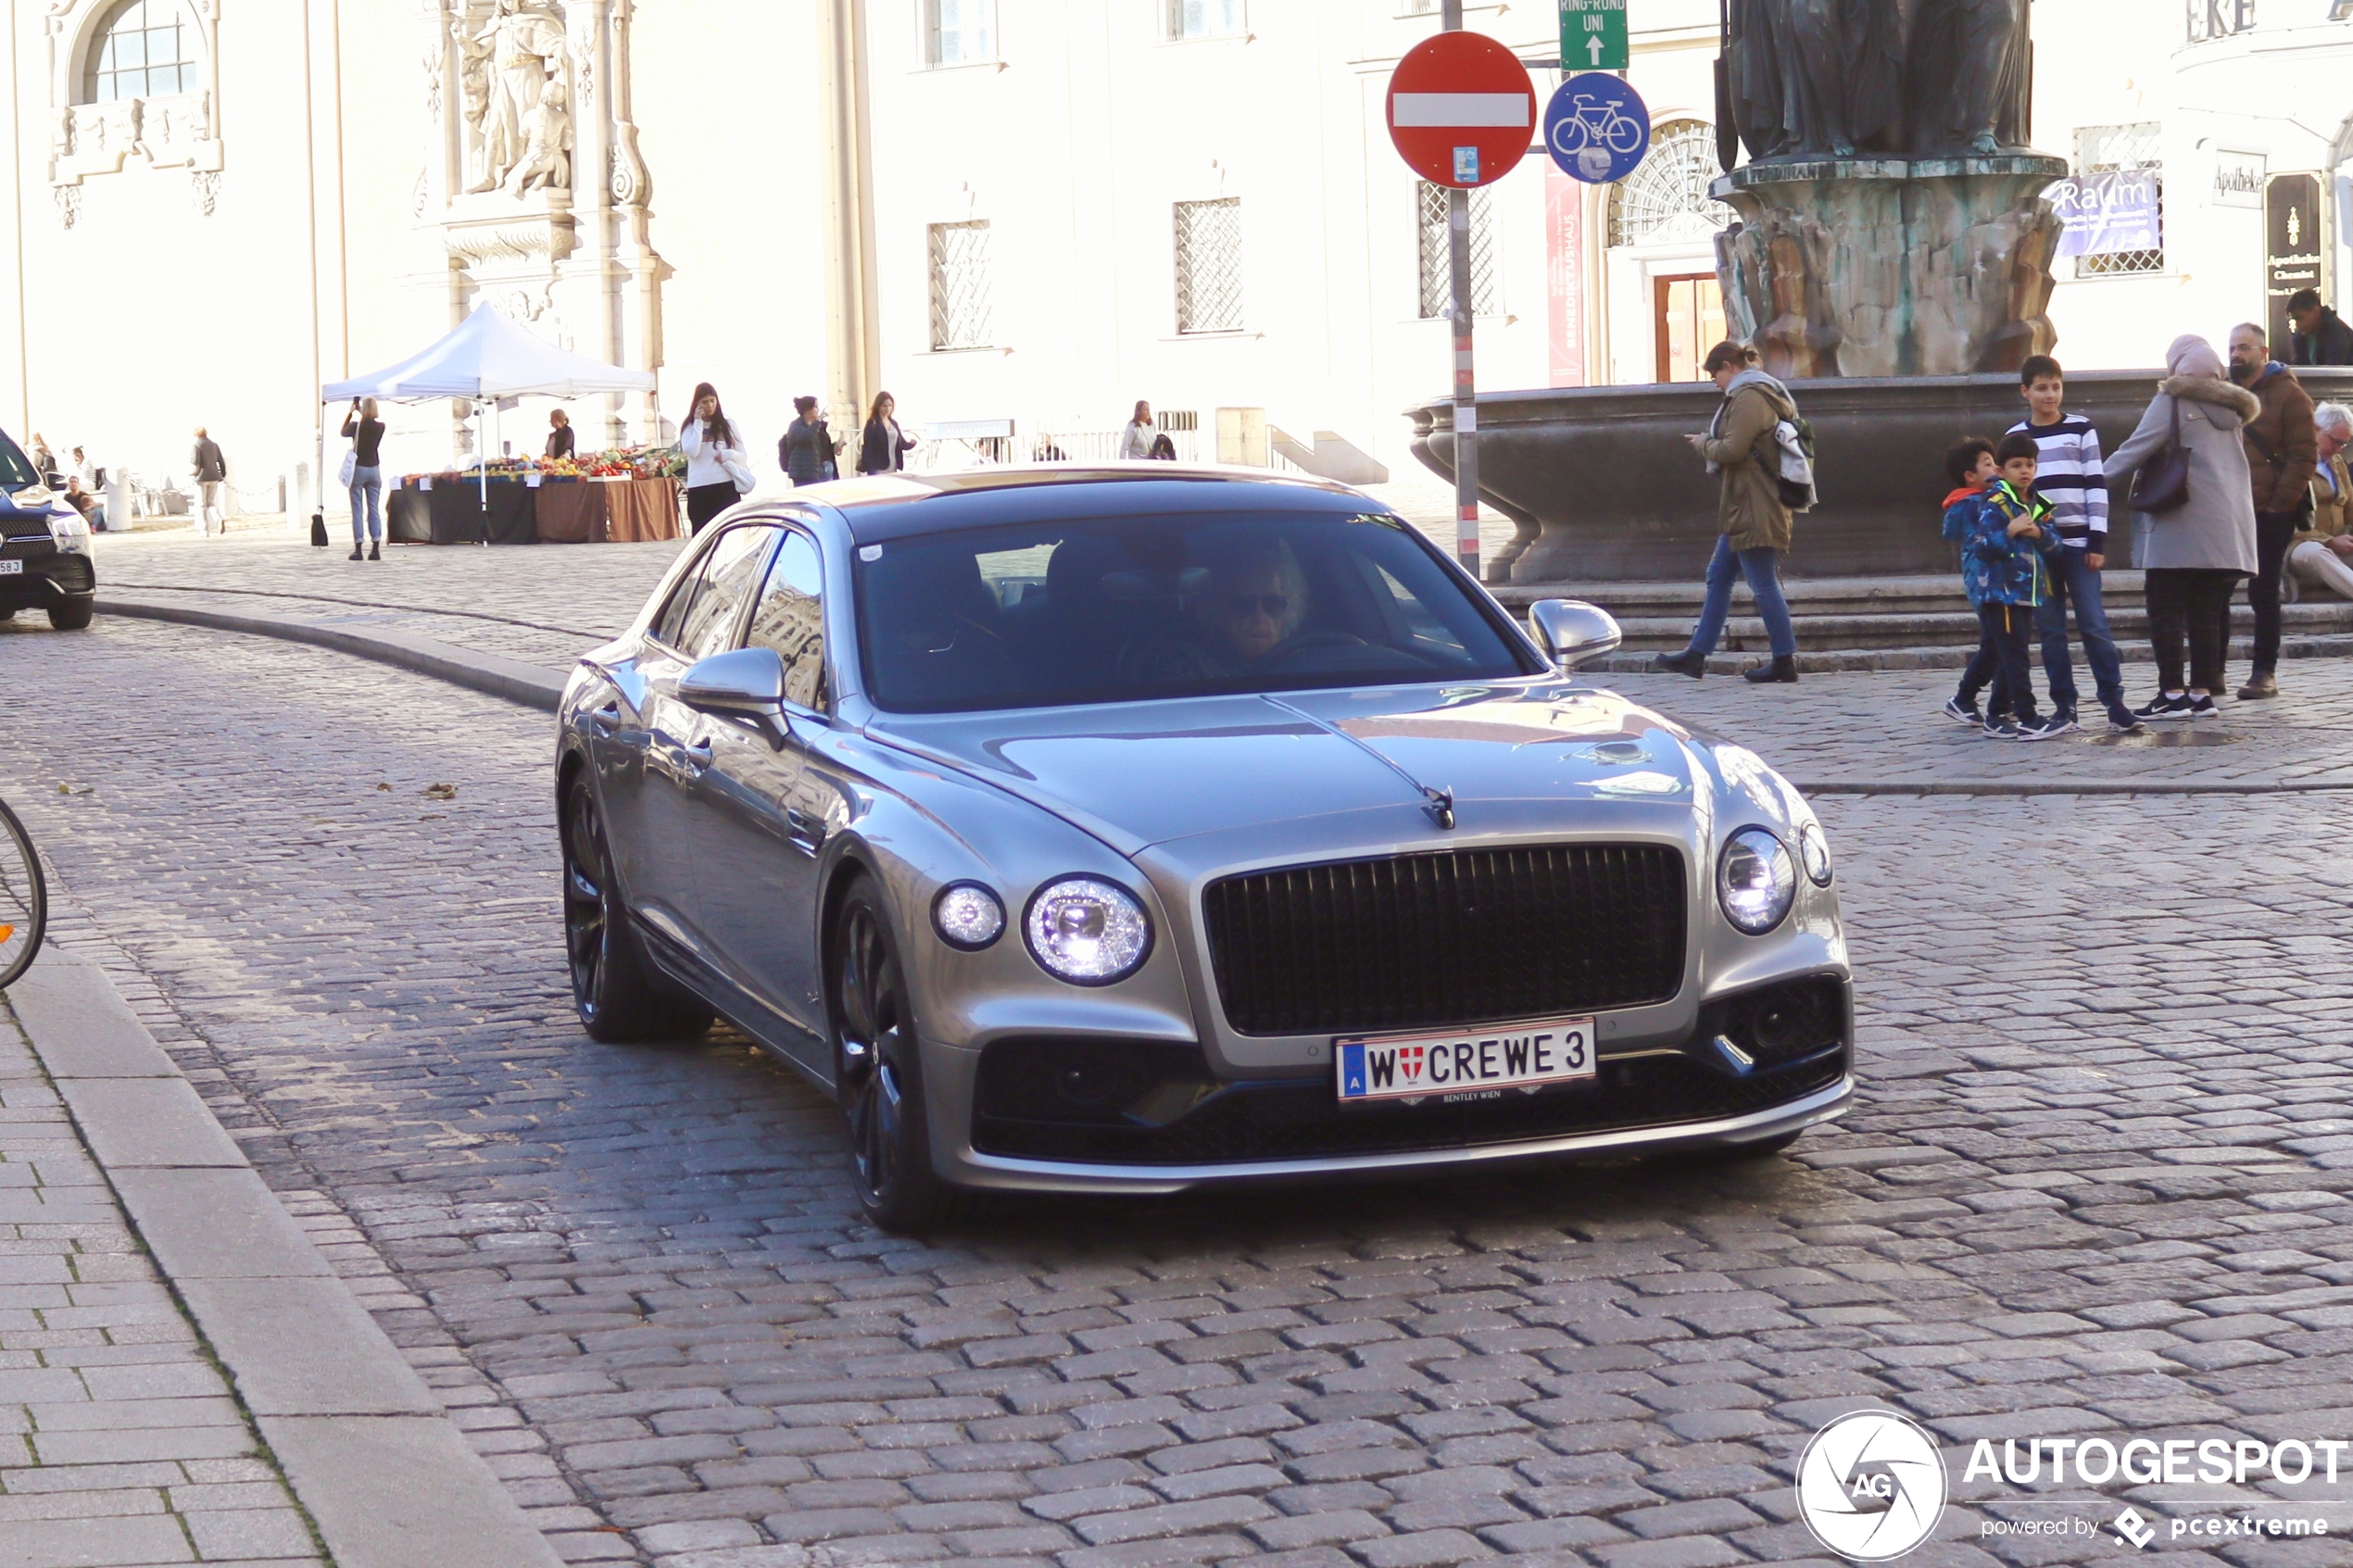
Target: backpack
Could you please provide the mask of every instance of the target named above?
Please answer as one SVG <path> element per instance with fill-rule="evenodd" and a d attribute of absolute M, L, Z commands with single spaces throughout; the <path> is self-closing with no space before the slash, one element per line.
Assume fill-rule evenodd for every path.
<path fill-rule="evenodd" d="M 1774 476 L 1781 504 L 1795 514 L 1812 510 L 1818 499 L 1816 479 L 1816 437 L 1812 425 L 1800 414 L 1780 420 L 1768 435 L 1776 448 L 1769 461 L 1761 449 L 1755 456 L 1758 465 Z"/>

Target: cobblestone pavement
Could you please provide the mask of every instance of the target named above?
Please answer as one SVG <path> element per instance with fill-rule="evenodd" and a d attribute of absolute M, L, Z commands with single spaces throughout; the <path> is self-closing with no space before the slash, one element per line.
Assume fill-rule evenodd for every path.
<path fill-rule="evenodd" d="M 1854 1114 L 1776 1160 L 1718 1168 L 1664 1163 L 1228 1197 L 1005 1208 L 929 1242 L 879 1236 L 854 1217 L 830 1108 L 736 1037 L 662 1050 L 593 1046 L 572 1022 L 560 967 L 546 719 L 491 699 L 282 644 L 104 620 L 88 634 L 0 629 L 0 672 L 43 696 L 0 726 L 0 784 L 56 858 L 81 940 L 111 942 L 122 985 L 296 1211 L 342 1240 L 330 1250 L 566 1555 L 698 1568 L 777 1568 L 941 1559 L 1094 1568 L 1247 1562 L 1271 1568 L 1414 1568 L 1484 1558 L 1644 1568 L 1818 1559 L 1788 1485 L 1805 1438 L 1830 1415 L 1885 1403 L 1957 1445 L 1980 1436 L 2346 1437 L 2353 1360 L 2353 980 L 2339 957 L 2353 797 L 1828 798 L 1860 970 L 1862 1098 Z M 1753 692 L 1677 684 L 1772 759 L 1810 738 L 1822 767 L 1873 768 L 1877 736 L 1925 720 L 1900 677 Z M 2085 1562 L 2123 1550 L 2112 1537 L 1980 1537 L 1986 1519 L 2052 1517 L 1953 1467 L 1961 1499 L 1923 1563 Z M 2257 775 L 2288 767 L 2353 687 L 2332 665 L 2226 752 Z M 2353 1562 L 2336 1539 L 2171 1548 L 2174 1560 L 2263 1564 Z M 2197 1510 L 2160 1486 L 2130 1494 L 2160 1521 Z M 2352 1478 L 2322 1496 L 2338 1534 L 2353 1527 Z"/>
<path fill-rule="evenodd" d="M 4 1002 L 0 1002 L 0 1562 L 16 1565 L 211 1562 L 288 1568 L 319 1562 L 310 1531 L 220 1375 L 139 1244 Z"/>

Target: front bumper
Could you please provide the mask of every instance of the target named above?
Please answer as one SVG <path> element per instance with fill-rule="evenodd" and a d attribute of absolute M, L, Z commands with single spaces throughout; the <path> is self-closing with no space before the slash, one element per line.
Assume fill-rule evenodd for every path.
<path fill-rule="evenodd" d="M 1235 1081 L 1185 1076 L 1186 1047 L 1156 1043 L 1007 1040 L 1015 1061 L 925 1041 L 924 1066 L 937 1166 L 946 1179 L 972 1187 L 1065 1192 L 1171 1192 L 1205 1185 L 1485 1165 L 1500 1161 L 1605 1157 L 1773 1140 L 1843 1113 L 1853 1097 L 1851 992 L 1843 974 L 1815 973 L 1760 986 L 1707 1003 L 1690 1036 L 1675 1046 L 1605 1053 L 1592 1082 L 1534 1096 L 1513 1093 L 1379 1107 L 1338 1107 L 1329 1073 Z M 1125 1103 L 1126 1113 L 1057 1106 L 1057 1082 L 1093 1104 Z M 1146 1056 L 1120 1084 L 1118 1061 Z"/>
<path fill-rule="evenodd" d="M 89 554 L 60 554 L 45 533 L 36 538 L 7 537 L 0 546 L 0 559 L 21 561 L 21 571 L 0 576 L 0 610 L 44 609 L 64 603 L 87 602 L 94 597 L 95 584 L 94 570 Z"/>

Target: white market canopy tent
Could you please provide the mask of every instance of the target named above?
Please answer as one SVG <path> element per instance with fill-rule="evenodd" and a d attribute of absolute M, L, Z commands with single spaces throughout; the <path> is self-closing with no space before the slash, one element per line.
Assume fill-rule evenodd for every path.
<path fill-rule="evenodd" d="M 368 396 L 389 401 L 414 401 L 448 397 L 480 401 L 528 396 L 569 398 L 611 393 L 654 391 L 657 382 L 653 372 L 621 369 L 560 349 L 510 320 L 484 303 L 449 334 L 419 354 L 384 370 L 322 387 L 322 401 L 333 403 Z"/>

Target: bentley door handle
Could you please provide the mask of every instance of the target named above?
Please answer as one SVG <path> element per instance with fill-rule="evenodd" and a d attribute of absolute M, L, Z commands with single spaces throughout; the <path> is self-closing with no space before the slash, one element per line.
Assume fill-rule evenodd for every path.
<path fill-rule="evenodd" d="M 796 847 L 812 858 L 819 854 L 827 833 L 826 823 L 823 818 L 797 808 L 787 808 L 786 818 L 790 839 Z"/>
<path fill-rule="evenodd" d="M 590 712 L 588 716 L 592 725 L 598 734 L 609 735 L 618 732 L 623 723 L 617 704 L 609 704 Z"/>

